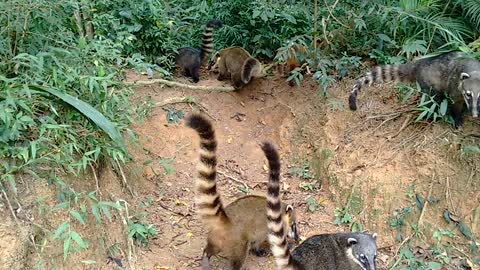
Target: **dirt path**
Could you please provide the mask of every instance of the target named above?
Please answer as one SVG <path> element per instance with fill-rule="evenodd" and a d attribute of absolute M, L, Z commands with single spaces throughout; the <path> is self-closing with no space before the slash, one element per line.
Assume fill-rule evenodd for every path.
<path fill-rule="evenodd" d="M 427 261 L 435 256 L 426 248 L 440 244 L 447 249 L 449 258 L 466 258 L 470 245 L 458 228 L 445 222 L 443 216 L 445 209 L 477 236 L 480 231 L 478 224 L 480 213 L 479 202 L 480 156 L 471 154 L 462 155 L 460 149 L 467 145 L 479 145 L 480 123 L 468 118 L 462 130 L 451 130 L 445 123 L 416 123 L 410 111 L 416 106 L 397 102 L 392 85 L 368 88 L 359 98 L 359 111 L 349 111 L 345 103 L 353 80 L 346 80 L 330 87 L 327 100 L 317 95 L 318 84 L 307 78 L 300 87 L 290 87 L 283 78 L 269 77 L 254 82 L 238 92 L 226 93 L 187 90 L 153 85 L 137 87 L 135 97 L 140 103 L 150 96 L 152 103 L 160 103 L 177 98 L 192 97 L 198 105 L 180 104 L 154 107 L 150 117 L 131 127 L 139 141 L 130 145 L 133 161 L 124 169 L 127 181 L 136 194 L 133 198 L 123 186 L 120 173 L 107 170 L 101 175 L 99 200 L 128 202 L 128 214 L 123 210 L 123 216 L 112 210 L 113 218 L 109 221 L 103 214 L 101 224 L 97 224 L 91 213 L 87 210 L 88 227 L 73 221 L 68 211 L 52 210 L 59 204 L 58 195 L 66 190 L 54 183 L 49 185 L 33 180 L 18 185 L 21 210 L 33 218 L 22 218 L 18 231 L 12 230 L 14 222 L 8 219 L 0 225 L 1 252 L 3 260 L 0 269 L 36 268 L 41 269 L 119 269 L 107 257 L 111 255 L 127 267 L 130 262 L 137 269 L 198 269 L 206 233 L 194 209 L 193 186 L 197 156 L 197 135 L 184 126 L 182 120 L 177 124 L 168 124 L 166 116 L 167 110 L 188 113 L 204 108 L 213 119 L 218 139 L 218 186 L 224 202 L 228 203 L 246 194 L 265 194 L 267 175 L 264 168 L 265 160 L 258 144 L 265 140 L 273 141 L 279 148 L 282 160 L 283 200 L 297 208 L 300 236 L 307 237 L 318 233 L 363 230 L 378 233 L 379 258 L 377 268 L 383 269 L 392 263 L 407 240 L 411 240 L 416 254 Z M 125 237 L 125 216 L 129 219 L 145 220 L 155 226 L 159 236 L 150 240 L 147 248 L 135 248 L 130 259 Z M 80 234 L 88 244 L 88 250 L 72 251 L 67 260 L 63 259 L 63 239 L 51 241 L 51 235 L 66 220 L 72 221 L 70 229 Z M 96 189 L 95 180 L 91 174 L 65 180 L 81 197 Z M 252 255 L 247 258 L 247 268 L 261 270 L 274 269 L 273 257 L 259 258 Z M 213 269 L 225 269 L 225 260 L 215 257 L 212 262 Z M 218 85 L 218 81 L 205 75 L 199 84 Z M 34 242 L 36 249 L 27 246 L 27 241 L 11 241 L 15 235 Z M 415 205 L 427 198 L 430 203 L 422 211 Z M 0 214 L 11 217 L 8 208 L 0 206 Z M 90 209 L 90 200 L 84 200 L 86 209 Z M 31 233 L 34 226 L 43 233 Z M 450 269 L 459 269 L 452 261 Z"/>
<path fill-rule="evenodd" d="M 317 95 L 318 84 L 307 79 L 300 88 L 289 87 L 281 77 L 256 81 L 237 93 L 214 93 L 177 89 L 164 89 L 158 85 L 141 87 L 136 90 L 139 97 L 151 96 L 154 102 L 161 102 L 171 98 L 192 96 L 213 116 L 219 142 L 219 190 L 227 203 L 245 194 L 265 194 L 267 176 L 262 165 L 266 164 L 257 143 L 268 139 L 279 146 L 283 162 L 284 200 L 295 205 L 299 214 L 301 235 L 307 237 L 316 233 L 346 231 L 348 226 L 334 226 L 334 209 L 346 206 L 344 213 L 353 214 L 353 226 L 361 226 L 367 231 L 380 233 L 378 246 L 382 248 L 379 264 L 383 265 L 391 260 L 397 233 L 387 222 L 397 209 L 414 205 L 412 194 L 422 194 L 425 198 L 431 188 L 431 198 L 438 198 L 441 202 L 431 205 L 420 221 L 417 213 L 408 223 L 430 224 L 425 228 L 433 230 L 432 224 L 448 225 L 441 223 L 441 212 L 446 208 L 465 217 L 467 223 L 473 225 L 471 211 L 478 201 L 478 182 L 480 175 L 477 166 L 471 166 L 474 160 L 460 157 L 458 151 L 459 143 L 475 140 L 463 135 L 478 131 L 478 123 L 468 122 L 460 132 L 450 130 L 446 124 L 413 123 L 408 113 L 391 115 L 403 108 L 395 99 L 390 87 L 368 89 L 369 95 L 362 95 L 359 102 L 363 103 L 358 112 L 350 113 L 345 103 L 351 81 L 340 83 L 329 91 L 329 97 L 326 101 Z M 148 209 L 149 219 L 159 230 L 158 238 L 150 242 L 149 250 L 140 251 L 137 266 L 160 269 L 190 269 L 198 267 L 206 233 L 194 211 L 192 186 L 195 169 L 197 140 L 195 134 L 182 125 L 168 125 L 163 108 L 155 108 L 152 117 L 142 124 L 133 127 L 139 138 L 142 151 L 135 153 L 137 165 L 149 159 L 157 161 L 143 168 L 143 176 L 148 180 L 139 197 L 153 196 L 155 203 Z M 273 269 L 273 257 L 259 258 L 251 255 L 247 263 L 247 269 Z M 174 158 L 172 166 L 176 172 L 165 176 L 164 170 L 158 160 Z M 198 110 L 197 106 L 178 104 L 174 107 L 187 113 Z M 421 242 L 432 243 L 431 234 L 425 234 Z M 212 78 L 200 82 L 206 85 L 219 84 Z M 214 266 L 224 267 L 224 260 L 214 259 Z M 306 210 L 312 202 L 318 208 L 312 212 Z M 474 199 L 467 202 L 460 199 L 466 196 Z M 312 197 L 308 204 L 305 199 Z"/>

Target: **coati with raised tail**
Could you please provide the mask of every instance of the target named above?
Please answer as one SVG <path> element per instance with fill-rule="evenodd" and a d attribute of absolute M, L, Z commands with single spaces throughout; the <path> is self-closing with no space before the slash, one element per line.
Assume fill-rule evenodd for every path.
<path fill-rule="evenodd" d="M 269 177 L 267 199 L 267 211 L 269 234 L 268 238 L 270 243 L 272 252 L 279 270 L 375 270 L 376 266 L 375 261 L 377 253 L 376 240 L 376 234 L 371 235 L 360 233 L 341 233 L 316 235 L 308 238 L 291 252 L 287 246 L 283 220 L 281 216 L 280 181 L 280 159 L 277 151 L 271 143 L 266 142 L 262 144 L 262 148 L 268 161 L 270 170 Z"/>
<path fill-rule="evenodd" d="M 194 48 L 188 47 L 180 48 L 176 57 L 176 65 L 177 65 L 184 69 L 185 75 L 192 78 L 195 83 L 199 81 L 199 76 L 200 68 L 205 60 L 212 51 L 213 45 L 213 41 L 212 32 L 214 28 L 219 28 L 222 26 L 222 22 L 214 19 L 208 22 L 204 31 L 202 35 L 202 42 L 201 49 Z"/>
<path fill-rule="evenodd" d="M 209 69 L 218 70 L 219 74 L 217 79 L 221 81 L 225 79 L 231 79 L 235 89 L 239 89 L 250 82 L 252 78 L 264 76 L 261 63 L 257 59 L 252 57 L 246 50 L 240 47 L 230 47 L 221 50 L 214 56 L 213 63 L 214 63 L 213 68 L 210 64 Z"/>
<path fill-rule="evenodd" d="M 423 92 L 434 95 L 438 98 L 442 98 L 447 95 L 450 98 L 449 111 L 453 118 L 455 127 L 460 127 L 463 123 L 463 119 L 462 115 L 465 103 L 472 116 L 476 118 L 480 112 L 480 62 L 475 59 L 467 57 L 464 53 L 458 52 L 450 52 L 440 55 L 421 59 L 417 61 L 399 65 L 393 65 L 377 66 L 357 80 L 353 88 L 349 97 L 349 106 L 351 110 L 356 110 L 357 106 L 356 101 L 358 93 L 363 86 L 370 85 L 374 82 L 379 81 L 385 81 L 418 82 Z"/>
<path fill-rule="evenodd" d="M 216 153 L 217 143 L 214 129 L 211 122 L 204 116 L 200 114 L 193 114 L 188 117 L 186 122 L 187 126 L 195 130 L 200 138 L 198 173 L 195 183 L 196 194 L 195 201 L 198 213 L 209 232 L 206 245 L 202 257 L 202 270 L 210 269 L 209 263 L 210 257 L 222 253 L 228 260 L 232 270 L 240 270 L 249 250 L 255 251 L 256 255 L 261 256 L 268 254 L 269 247 L 267 238 L 268 234 L 266 204 L 267 200 L 265 196 L 248 195 L 240 198 L 224 207 L 216 186 L 216 168 L 217 160 Z M 296 227 L 295 213 L 292 206 L 283 204 L 278 207 L 279 214 L 285 225 L 284 231 L 288 231 L 288 236 L 298 242 L 299 237 Z"/>

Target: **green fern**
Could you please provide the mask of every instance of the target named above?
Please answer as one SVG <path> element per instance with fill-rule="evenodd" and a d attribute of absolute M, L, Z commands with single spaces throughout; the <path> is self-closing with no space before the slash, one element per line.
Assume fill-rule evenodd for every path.
<path fill-rule="evenodd" d="M 462 0 L 460 2 L 464 11 L 465 15 L 472 23 L 476 30 L 476 31 L 480 31 L 480 1 L 476 0 Z"/>

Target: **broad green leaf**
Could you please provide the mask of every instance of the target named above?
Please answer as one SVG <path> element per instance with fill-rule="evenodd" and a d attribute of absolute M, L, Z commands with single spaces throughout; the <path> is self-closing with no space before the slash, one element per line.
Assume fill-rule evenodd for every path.
<path fill-rule="evenodd" d="M 114 124 L 110 121 L 102 114 L 97 110 L 89 104 L 75 97 L 70 95 L 51 88 L 49 88 L 33 85 L 28 86 L 36 90 L 47 92 L 57 97 L 77 110 L 103 130 L 103 131 L 107 133 L 112 140 L 117 143 L 117 145 L 123 148 L 126 147 L 124 143 L 123 138 L 116 128 Z"/>

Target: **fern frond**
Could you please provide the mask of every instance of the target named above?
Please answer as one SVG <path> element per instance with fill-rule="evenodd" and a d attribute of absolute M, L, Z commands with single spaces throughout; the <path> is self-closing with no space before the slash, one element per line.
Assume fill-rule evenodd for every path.
<path fill-rule="evenodd" d="M 436 30 L 439 31 L 446 41 L 449 42 L 456 40 L 460 40 L 464 42 L 466 40 L 473 38 L 474 34 L 469 26 L 465 22 L 465 21 L 459 18 L 455 18 L 444 16 L 440 14 L 431 14 L 424 19 L 429 22 L 436 26 Z"/>
<path fill-rule="evenodd" d="M 480 1 L 476 0 L 464 0 L 462 3 L 462 7 L 464 11 L 466 17 L 470 20 L 477 31 L 480 31 Z"/>

